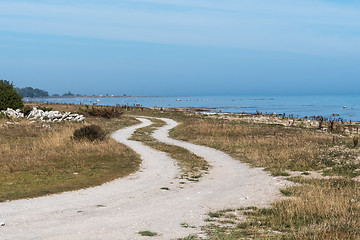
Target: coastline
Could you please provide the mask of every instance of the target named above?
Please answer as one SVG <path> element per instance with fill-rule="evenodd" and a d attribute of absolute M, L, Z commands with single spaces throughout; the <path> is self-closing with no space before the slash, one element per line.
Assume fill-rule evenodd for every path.
<path fill-rule="evenodd" d="M 289 97 L 279 96 L 275 98 L 259 98 L 240 96 L 194 96 L 190 97 L 162 96 L 90 96 L 82 97 L 74 96 L 68 97 L 62 96 L 62 97 L 34 98 L 25 98 L 25 102 L 33 102 L 54 103 L 90 105 L 115 106 L 135 106 L 153 108 L 168 108 L 199 109 L 199 111 L 238 113 L 244 113 L 255 114 L 259 112 L 266 114 L 280 114 L 288 116 L 293 116 L 298 118 L 316 116 L 321 116 L 331 119 L 340 118 L 346 121 L 360 121 L 359 107 L 360 105 L 360 96 L 331 96 L 325 97 L 321 96 L 315 97 Z"/>

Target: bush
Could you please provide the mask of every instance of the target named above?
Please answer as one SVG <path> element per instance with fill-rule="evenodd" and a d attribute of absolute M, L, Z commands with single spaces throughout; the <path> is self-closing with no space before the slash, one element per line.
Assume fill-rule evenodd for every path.
<path fill-rule="evenodd" d="M 112 109 L 107 108 L 103 109 L 98 109 L 94 108 L 88 111 L 87 110 L 87 114 L 91 116 L 105 118 L 109 119 L 112 118 L 120 118 L 123 113 L 123 112 L 116 108 L 110 108 Z"/>
<path fill-rule="evenodd" d="M 6 110 L 7 108 L 18 109 L 22 108 L 23 106 L 22 98 L 20 94 L 16 91 L 13 85 L 13 84 L 6 80 L 0 80 L 0 110 Z"/>
<path fill-rule="evenodd" d="M 80 140 L 85 139 L 91 141 L 97 141 L 95 140 L 101 141 L 105 139 L 106 135 L 106 134 L 102 129 L 100 126 L 94 125 L 88 125 L 90 126 L 85 126 L 79 129 L 75 130 L 72 138 L 75 140 Z"/>

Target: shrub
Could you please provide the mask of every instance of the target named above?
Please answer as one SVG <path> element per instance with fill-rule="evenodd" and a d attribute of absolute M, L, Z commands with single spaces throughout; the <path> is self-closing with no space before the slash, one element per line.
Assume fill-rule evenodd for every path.
<path fill-rule="evenodd" d="M 8 115 L 2 112 L 0 112 L 0 119 L 7 119 L 10 117 L 6 116 Z"/>
<path fill-rule="evenodd" d="M 357 147 L 359 142 L 359 138 L 356 136 L 357 137 L 353 137 L 353 141 L 354 147 Z"/>
<path fill-rule="evenodd" d="M 97 141 L 95 140 L 101 141 L 105 139 L 106 135 L 106 134 L 102 129 L 100 126 L 94 125 L 88 125 L 90 126 L 85 126 L 75 130 L 72 138 L 75 140 L 80 140 L 85 139 L 91 141 Z"/>
<path fill-rule="evenodd" d="M 116 108 L 110 108 L 112 109 L 107 108 L 103 109 L 98 109 L 94 108 L 88 111 L 87 110 L 87 114 L 91 116 L 105 118 L 120 118 L 123 113 L 123 112 Z"/>
<path fill-rule="evenodd" d="M 16 91 L 13 85 L 13 84 L 6 80 L 0 80 L 0 110 L 6 110 L 7 108 L 18 109 L 22 108 L 23 106 L 22 98 L 20 94 Z"/>

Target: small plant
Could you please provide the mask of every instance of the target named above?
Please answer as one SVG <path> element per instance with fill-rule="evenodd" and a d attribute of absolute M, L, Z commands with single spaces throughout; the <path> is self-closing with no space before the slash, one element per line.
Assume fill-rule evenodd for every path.
<path fill-rule="evenodd" d="M 180 227 L 187 228 L 196 228 L 196 226 L 193 226 L 185 222 L 184 222 L 180 224 L 182 226 Z"/>
<path fill-rule="evenodd" d="M 97 141 L 102 141 L 105 139 L 106 135 L 105 133 L 100 126 L 96 125 L 88 125 L 90 126 L 85 126 L 79 129 L 75 130 L 72 138 L 75 140 L 80 140 L 85 139 L 90 141 L 94 141 L 99 140 Z"/>
<path fill-rule="evenodd" d="M 319 123 L 318 129 L 320 129 L 320 131 L 323 127 L 324 118 L 322 116 L 318 116 L 317 119 Z"/>
<path fill-rule="evenodd" d="M 353 141 L 354 147 L 357 147 L 359 142 L 359 138 L 356 136 L 357 137 L 353 137 Z"/>
<path fill-rule="evenodd" d="M 290 190 L 286 189 L 280 189 L 281 194 L 285 196 L 291 196 L 292 194 L 292 192 Z"/>
<path fill-rule="evenodd" d="M 10 117 L 6 116 L 8 115 L 2 112 L 0 112 L 0 119 L 6 119 Z"/>
<path fill-rule="evenodd" d="M 139 231 L 141 232 L 137 232 L 142 236 L 156 236 L 159 235 L 155 232 L 147 231 Z"/>
<path fill-rule="evenodd" d="M 219 211 L 217 212 L 210 212 L 208 213 L 209 217 L 214 218 L 219 218 L 223 216 L 225 214 L 223 212 Z"/>
<path fill-rule="evenodd" d="M 106 119 L 115 118 L 119 118 L 122 116 L 123 112 L 124 111 L 120 111 L 118 108 L 114 108 L 108 109 L 110 108 L 100 109 L 94 108 L 92 109 L 87 111 L 86 113 L 91 116 L 95 117 L 108 118 Z"/>

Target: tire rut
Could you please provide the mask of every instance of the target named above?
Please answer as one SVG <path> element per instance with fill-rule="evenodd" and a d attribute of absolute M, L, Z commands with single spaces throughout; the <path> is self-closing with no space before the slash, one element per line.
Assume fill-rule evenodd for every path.
<path fill-rule="evenodd" d="M 127 177 L 110 182 L 97 187 L 37 198 L 0 203 L 0 220 L 5 222 L 6 226 L 0 228 L 0 239 L 127 239 L 148 239 L 139 235 L 138 232 L 147 230 L 160 234 L 150 239 L 171 239 L 185 236 L 201 231 L 198 229 L 184 228 L 179 225 L 185 223 L 199 227 L 205 224 L 204 219 L 208 211 L 226 208 L 258 205 L 264 205 L 275 199 L 278 194 L 278 188 L 284 185 L 279 179 L 270 176 L 260 169 L 253 169 L 236 161 L 224 153 L 210 148 L 168 138 L 168 130 L 176 126 L 176 122 L 170 119 L 161 119 L 168 124 L 156 130 L 153 136 L 160 141 L 183 147 L 206 159 L 212 166 L 210 173 L 206 175 L 197 183 L 186 183 L 182 189 L 177 177 L 180 173 L 175 161 L 163 153 L 155 150 L 139 142 L 128 140 L 135 130 L 150 125 L 151 121 L 147 119 L 137 118 L 143 123 L 120 130 L 111 135 L 114 139 L 128 146 L 141 155 L 142 163 L 140 171 Z M 168 191 L 160 190 L 167 187 Z"/>

